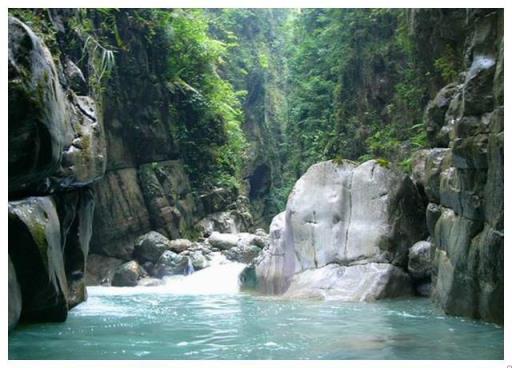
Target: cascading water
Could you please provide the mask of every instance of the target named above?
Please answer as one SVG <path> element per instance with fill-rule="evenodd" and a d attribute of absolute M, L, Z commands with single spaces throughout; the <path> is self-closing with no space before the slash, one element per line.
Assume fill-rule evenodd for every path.
<path fill-rule="evenodd" d="M 195 272 L 194 267 L 192 263 L 192 262 L 191 258 L 188 258 L 188 261 L 187 266 L 184 272 L 184 276 L 189 275 Z"/>

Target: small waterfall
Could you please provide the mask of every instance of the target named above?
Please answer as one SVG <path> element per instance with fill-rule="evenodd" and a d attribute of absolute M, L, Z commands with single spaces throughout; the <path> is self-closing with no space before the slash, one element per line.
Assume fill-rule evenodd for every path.
<path fill-rule="evenodd" d="M 190 275 L 195 272 L 195 270 L 193 266 L 191 258 L 189 256 L 187 266 L 185 270 L 184 269 L 184 274 L 185 276 Z"/>
<path fill-rule="evenodd" d="M 207 294 L 233 294 L 239 292 L 239 275 L 246 265 L 241 263 L 228 261 L 223 255 L 217 254 L 212 258 L 210 266 L 204 269 L 195 272 L 187 276 L 172 276 L 164 278 L 165 284 L 157 288 L 165 292 L 176 294 L 196 295 Z"/>

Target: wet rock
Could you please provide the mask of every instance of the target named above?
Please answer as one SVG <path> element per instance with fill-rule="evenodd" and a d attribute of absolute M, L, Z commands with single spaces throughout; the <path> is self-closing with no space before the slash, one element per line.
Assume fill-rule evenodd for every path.
<path fill-rule="evenodd" d="M 150 231 L 137 239 L 134 249 L 133 254 L 135 258 L 141 262 L 145 262 L 147 261 L 151 262 L 156 263 L 164 252 L 169 249 L 171 244 L 170 240 L 161 234 L 155 231 Z"/>
<path fill-rule="evenodd" d="M 79 67 L 68 58 L 64 64 L 64 72 L 69 82 L 70 88 L 78 94 L 83 96 L 88 94 L 88 88 L 87 83 L 84 76 L 82 72 Z"/>
<path fill-rule="evenodd" d="M 121 259 L 101 255 L 97 254 L 89 254 L 87 264 L 86 281 L 86 285 L 103 285 L 108 286 L 110 285 L 115 271 L 124 261 Z"/>
<path fill-rule="evenodd" d="M 8 262 L 8 327 L 10 331 L 16 326 L 20 317 L 22 307 L 22 303 L 20 286 L 17 279 L 15 269 L 9 257 Z"/>
<path fill-rule="evenodd" d="M 186 272 L 189 267 L 190 258 L 181 254 L 177 254 L 169 250 L 165 250 L 160 257 L 156 263 L 154 269 L 153 276 L 160 278 L 167 276 L 174 275 L 182 275 Z"/>
<path fill-rule="evenodd" d="M 189 254 L 189 257 L 191 261 L 191 263 L 195 271 L 197 271 L 208 267 L 209 265 L 209 261 L 201 251 L 194 251 Z"/>
<path fill-rule="evenodd" d="M 432 244 L 428 241 L 421 241 L 414 244 L 409 250 L 409 254 L 408 271 L 412 278 L 420 280 L 423 279 L 430 279 L 431 273 L 432 264 L 431 259 L 431 250 Z"/>
<path fill-rule="evenodd" d="M 9 228 L 9 256 L 15 269 L 17 278 L 21 289 L 23 305 L 21 319 L 29 321 L 63 321 L 67 318 L 68 306 L 68 284 L 66 276 L 62 245 L 60 224 L 54 200 L 50 197 L 30 197 L 23 200 L 9 202 L 8 224 Z"/>
<path fill-rule="evenodd" d="M 123 264 L 118 267 L 115 271 L 112 280 L 111 285 L 120 287 L 135 286 L 138 284 L 138 280 L 142 277 L 143 271 L 139 264 L 135 261 L 131 261 Z"/>
<path fill-rule="evenodd" d="M 164 283 L 161 279 L 148 277 L 144 277 L 138 281 L 137 286 L 152 287 L 156 286 L 160 286 L 164 284 Z"/>

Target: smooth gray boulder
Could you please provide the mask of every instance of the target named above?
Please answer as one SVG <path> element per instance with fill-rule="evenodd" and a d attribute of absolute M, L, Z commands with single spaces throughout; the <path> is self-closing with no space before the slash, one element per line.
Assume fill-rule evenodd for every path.
<path fill-rule="evenodd" d="M 8 328 L 10 332 L 17 324 L 21 314 L 22 304 L 22 299 L 20 287 L 16 276 L 16 272 L 10 258 L 8 258 Z"/>
<path fill-rule="evenodd" d="M 137 239 L 134 249 L 133 254 L 135 258 L 141 262 L 145 262 L 148 261 L 153 263 L 157 262 L 162 254 L 171 247 L 171 243 L 169 239 L 161 234 L 155 231 L 150 231 Z"/>
<path fill-rule="evenodd" d="M 270 228 L 270 244 L 254 262 L 254 276 L 257 287 L 261 292 L 272 294 L 281 294 L 287 291 L 297 274 L 310 270 L 318 269 L 333 263 L 343 266 L 364 265 L 370 263 L 392 264 L 401 267 L 405 267 L 408 259 L 408 248 L 426 235 L 424 203 L 415 186 L 407 176 L 389 169 L 372 160 L 358 166 L 354 163 L 347 161 L 338 164 L 332 161 L 322 162 L 314 165 L 297 181 L 287 203 L 286 212 L 275 216 Z M 402 288 L 407 295 L 409 288 Z M 294 290 L 294 295 L 301 294 Z"/>
<path fill-rule="evenodd" d="M 138 284 L 138 280 L 143 276 L 144 272 L 140 265 L 135 261 L 131 261 L 123 264 L 118 267 L 114 273 L 111 284 L 113 286 L 125 287 L 128 286 L 135 286 Z"/>
<path fill-rule="evenodd" d="M 328 300 L 369 302 L 379 299 L 413 295 L 413 290 L 410 278 L 403 270 L 390 264 L 378 263 L 368 263 L 363 265 L 347 266 L 341 266 L 334 264 L 315 269 L 309 269 L 293 276 L 287 289 L 283 296 L 293 298 L 316 298 Z"/>
<path fill-rule="evenodd" d="M 432 266 L 431 253 L 432 244 L 428 241 L 421 241 L 414 244 L 409 250 L 409 254 L 408 271 L 412 278 L 419 280 L 426 279 L 430 279 Z"/>

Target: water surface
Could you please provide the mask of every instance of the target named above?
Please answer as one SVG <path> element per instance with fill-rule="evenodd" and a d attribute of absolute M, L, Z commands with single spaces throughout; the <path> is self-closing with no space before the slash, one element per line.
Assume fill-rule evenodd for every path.
<path fill-rule="evenodd" d="M 494 325 L 462 318 L 446 316 L 427 300 L 419 298 L 382 301 L 374 303 L 351 303 L 285 300 L 236 292 L 236 283 L 215 279 L 214 271 L 207 273 L 208 269 L 186 277 L 175 277 L 164 287 L 109 288 L 101 287 L 89 287 L 89 300 L 71 311 L 65 323 L 50 323 L 21 326 L 9 336 L 9 359 L 503 359 L 503 329 Z M 237 273 L 240 269 L 232 266 L 229 272 Z"/>

